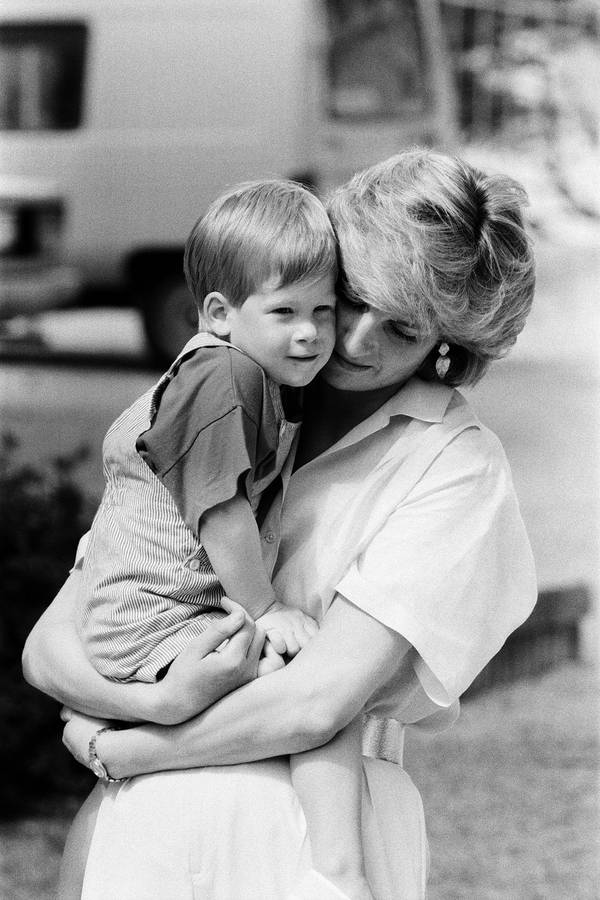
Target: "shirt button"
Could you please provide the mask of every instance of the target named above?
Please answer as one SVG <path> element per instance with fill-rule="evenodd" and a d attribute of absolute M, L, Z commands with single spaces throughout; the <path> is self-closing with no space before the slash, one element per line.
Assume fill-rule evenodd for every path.
<path fill-rule="evenodd" d="M 198 559 L 192 559 L 189 564 L 189 568 L 193 571 L 198 571 L 200 567 L 200 563 Z"/>
<path fill-rule="evenodd" d="M 276 538 L 275 534 L 271 531 L 268 531 L 264 536 L 264 540 L 268 543 L 270 544 L 275 542 Z"/>

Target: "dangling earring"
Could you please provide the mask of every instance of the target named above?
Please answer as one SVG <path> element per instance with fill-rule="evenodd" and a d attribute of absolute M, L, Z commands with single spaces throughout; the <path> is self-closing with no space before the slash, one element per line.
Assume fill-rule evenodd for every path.
<path fill-rule="evenodd" d="M 438 350 L 439 355 L 435 363 L 436 372 L 441 381 L 444 379 L 449 369 L 451 361 L 447 355 L 449 351 L 449 346 L 446 342 L 442 342 L 439 347 Z"/>

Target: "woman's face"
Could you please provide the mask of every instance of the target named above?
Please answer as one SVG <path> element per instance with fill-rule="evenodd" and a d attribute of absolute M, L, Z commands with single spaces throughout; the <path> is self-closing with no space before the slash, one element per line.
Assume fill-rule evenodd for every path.
<path fill-rule="evenodd" d="M 327 384 L 339 390 L 356 392 L 381 391 L 391 394 L 413 375 L 439 339 L 435 334 L 420 339 L 418 332 L 408 323 L 393 319 L 387 314 L 367 304 L 343 296 L 338 298 L 337 313 L 337 333 L 335 347 L 331 358 L 320 374 Z"/>

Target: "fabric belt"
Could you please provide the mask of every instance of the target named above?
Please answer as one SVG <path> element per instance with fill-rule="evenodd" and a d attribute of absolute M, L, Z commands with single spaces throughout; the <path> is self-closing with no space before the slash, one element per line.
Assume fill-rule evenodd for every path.
<path fill-rule="evenodd" d="M 365 715 L 363 719 L 362 752 L 364 756 L 385 760 L 402 766 L 403 762 L 404 736 L 404 725 L 394 719 Z"/>

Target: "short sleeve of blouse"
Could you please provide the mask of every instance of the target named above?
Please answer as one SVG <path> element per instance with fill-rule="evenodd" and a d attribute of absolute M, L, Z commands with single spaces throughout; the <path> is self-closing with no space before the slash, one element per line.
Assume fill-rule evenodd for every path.
<path fill-rule="evenodd" d="M 518 507 L 508 464 L 497 438 L 486 429 L 469 428 L 458 435 L 442 452 L 337 585 L 338 592 L 390 628 L 403 635 L 415 647 L 414 670 L 429 698 L 442 707 L 453 703 L 503 644 L 509 634 L 529 615 L 536 598 L 536 579 L 530 547 Z"/>
<path fill-rule="evenodd" d="M 200 517 L 209 509 L 234 497 L 247 473 L 254 470 L 260 460 L 269 450 L 265 428 L 272 418 L 266 409 L 270 402 L 264 374 L 257 364 L 235 349 L 219 347 L 202 349 L 185 359 L 162 393 L 151 427 L 136 440 L 138 452 L 171 493 L 187 525 L 197 534 Z"/>

